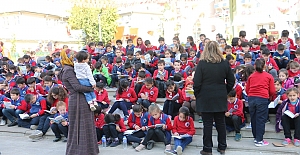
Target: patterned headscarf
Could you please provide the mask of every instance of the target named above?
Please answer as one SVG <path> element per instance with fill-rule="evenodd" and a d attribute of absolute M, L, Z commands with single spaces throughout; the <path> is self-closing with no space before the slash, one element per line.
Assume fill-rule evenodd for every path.
<path fill-rule="evenodd" d="M 72 50 L 68 49 L 63 49 L 60 54 L 61 58 L 61 63 L 63 67 L 65 65 L 74 66 L 74 63 L 73 63 L 75 56 L 76 52 Z"/>

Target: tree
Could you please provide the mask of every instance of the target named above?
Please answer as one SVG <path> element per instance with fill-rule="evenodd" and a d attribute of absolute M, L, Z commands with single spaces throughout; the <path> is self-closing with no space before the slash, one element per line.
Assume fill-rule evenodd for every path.
<path fill-rule="evenodd" d="M 71 30 L 72 29 L 78 30 L 81 29 L 85 32 L 86 36 L 85 41 L 88 42 L 94 41 L 94 42 L 98 41 L 102 41 L 106 43 L 112 39 L 113 39 L 117 29 L 117 24 L 116 20 L 118 19 L 117 9 L 115 8 L 93 8 L 75 5 L 72 9 L 71 11 L 71 15 L 68 20 L 68 22 L 71 26 Z M 99 14 L 101 18 L 101 26 L 102 38 L 99 38 Z"/>

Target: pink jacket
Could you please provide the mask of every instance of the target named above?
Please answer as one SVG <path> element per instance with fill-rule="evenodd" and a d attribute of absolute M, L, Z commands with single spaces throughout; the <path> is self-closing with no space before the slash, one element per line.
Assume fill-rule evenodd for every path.
<path fill-rule="evenodd" d="M 294 87 L 294 78 L 288 78 L 288 80 L 287 78 L 283 84 L 282 82 L 282 86 L 284 90 L 286 90 L 290 88 Z"/>

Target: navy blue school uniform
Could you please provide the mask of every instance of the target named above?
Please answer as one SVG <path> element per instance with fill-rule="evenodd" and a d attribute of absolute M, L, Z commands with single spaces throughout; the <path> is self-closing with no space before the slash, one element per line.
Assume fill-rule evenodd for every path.
<path fill-rule="evenodd" d="M 68 135 L 68 125 L 64 126 L 60 123 L 59 124 L 55 123 L 53 123 L 52 125 L 51 123 L 51 128 L 53 132 L 54 133 L 56 138 L 61 138 L 61 134 L 63 134 L 67 139 Z M 54 119 L 55 118 L 58 116 L 62 116 L 64 119 L 64 120 L 68 122 L 68 113 L 64 114 L 65 115 L 61 115 L 58 113 L 54 115 Z"/>
<path fill-rule="evenodd" d="M 133 111 L 129 116 L 128 121 L 128 125 L 130 129 L 135 130 L 135 126 L 137 125 L 141 128 L 143 127 L 147 127 L 148 125 L 149 116 L 148 112 L 142 113 L 141 117 L 137 118 L 134 113 Z M 147 130 L 144 131 L 140 130 L 136 132 L 127 136 L 127 138 L 128 142 L 132 142 L 141 143 L 142 139 L 140 139 L 146 136 Z M 140 122 L 137 122 L 138 121 Z"/>
<path fill-rule="evenodd" d="M 124 69 L 123 65 L 118 66 L 114 65 L 112 71 L 112 81 L 111 85 L 114 86 L 115 86 L 115 84 L 118 80 L 118 76 L 117 72 L 120 72 L 121 74 L 124 73 L 125 70 Z"/>
<path fill-rule="evenodd" d="M 25 97 L 26 93 L 28 89 L 28 86 L 23 87 L 25 88 L 19 88 L 18 86 L 19 92 L 20 90 L 20 95 L 21 97 Z"/>
<path fill-rule="evenodd" d="M 242 54 L 237 53 L 236 60 L 237 61 L 241 63 L 239 64 L 244 64 L 244 56 L 240 55 Z M 254 63 L 257 58 L 256 58 L 255 54 L 251 53 L 253 52 L 247 52 L 251 54 L 252 58 L 252 60 L 251 60 L 253 63 L 254 65 Z"/>
<path fill-rule="evenodd" d="M 131 72 L 126 72 L 126 70 L 124 70 L 123 74 L 126 75 L 130 76 L 132 79 L 136 78 L 137 73 L 133 68 Z"/>
<path fill-rule="evenodd" d="M 273 55 L 273 59 L 274 59 L 276 63 L 279 68 L 279 69 L 286 68 L 288 63 L 290 59 L 290 53 L 289 53 L 286 51 L 285 50 L 283 54 L 279 54 L 277 50 Z M 284 59 L 287 58 L 289 59 Z"/>
<path fill-rule="evenodd" d="M 53 83 L 50 87 L 48 86 L 45 87 L 45 91 L 47 95 L 48 94 L 51 88 L 56 87 L 60 86 L 59 85 L 55 83 Z"/>
<path fill-rule="evenodd" d="M 153 57 L 149 63 L 150 64 L 145 66 L 148 71 L 152 74 L 155 72 L 153 71 L 157 69 L 158 60 L 159 60 L 157 57 L 153 56 Z"/>

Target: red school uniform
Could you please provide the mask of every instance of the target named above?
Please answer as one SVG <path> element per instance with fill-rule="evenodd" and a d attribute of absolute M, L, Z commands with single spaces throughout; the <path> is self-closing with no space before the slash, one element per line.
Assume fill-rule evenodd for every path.
<path fill-rule="evenodd" d="M 232 53 L 235 54 L 236 54 L 237 51 L 242 51 L 242 48 L 239 46 L 233 46 L 232 49 Z"/>
<path fill-rule="evenodd" d="M 194 68 L 194 64 L 190 61 L 185 62 L 187 63 L 181 63 L 182 66 L 181 67 L 182 70 L 185 70 L 186 68 L 186 67 L 190 66 L 190 68 Z"/>
<path fill-rule="evenodd" d="M 134 90 L 135 89 L 130 88 L 126 88 L 128 89 L 124 91 L 120 94 L 117 92 L 116 100 L 119 100 L 120 98 L 125 99 L 129 99 L 131 103 L 135 103 L 137 99 L 137 96 Z"/>
<path fill-rule="evenodd" d="M 141 97 L 141 93 L 143 93 L 149 97 L 149 99 L 148 99 L 151 103 L 156 102 L 156 100 L 158 96 L 158 88 L 154 86 L 151 88 L 149 89 L 145 87 L 147 86 L 143 85 L 138 95 L 138 97 Z"/>
<path fill-rule="evenodd" d="M 146 52 L 150 51 L 150 50 L 154 51 L 157 50 L 157 47 L 152 45 L 152 46 L 148 48 L 147 46 L 146 48 Z"/>
<path fill-rule="evenodd" d="M 2 103 L 1 105 L 0 103 L 0 108 L 4 108 L 3 100 L 5 102 L 11 102 L 11 100 L 4 95 L 1 94 L 0 96 L 0 100 Z"/>
<path fill-rule="evenodd" d="M 277 51 L 277 43 L 273 42 L 273 44 L 272 45 L 268 43 L 266 46 L 267 46 L 267 47 L 271 52 L 274 51 L 274 52 Z"/>
<path fill-rule="evenodd" d="M 156 68 L 158 63 L 158 58 L 154 56 L 153 57 L 151 61 L 150 61 L 148 66 L 151 68 Z"/>
<path fill-rule="evenodd" d="M 128 125 L 130 129 L 135 129 L 135 127 L 136 125 L 140 127 L 144 127 L 143 126 L 141 123 L 141 119 L 143 119 L 144 122 L 144 120 L 145 119 L 147 115 L 145 117 L 145 113 L 141 113 L 143 114 L 139 117 L 135 116 L 134 113 L 130 113 L 128 120 Z M 150 115 L 148 115 L 147 119 L 148 119 Z M 144 117 L 144 119 L 142 118 Z M 133 122 L 134 121 L 136 122 Z"/>
<path fill-rule="evenodd" d="M 288 70 L 288 73 L 289 77 L 294 77 L 299 75 L 300 73 L 300 71 L 298 71 L 295 73 L 294 73 L 290 70 Z"/>
<path fill-rule="evenodd" d="M 236 67 L 240 65 L 240 62 L 236 61 L 232 64 L 230 64 L 231 69 L 235 69 Z"/>
<path fill-rule="evenodd" d="M 27 80 L 29 78 L 34 76 L 34 72 L 30 71 L 29 71 L 24 75 L 24 79 Z"/>
<path fill-rule="evenodd" d="M 274 59 L 269 57 L 267 61 L 266 62 L 267 67 L 268 66 L 272 66 L 274 69 L 278 71 L 279 70 L 279 66 L 278 68 L 277 64 Z"/>
<path fill-rule="evenodd" d="M 177 73 L 181 73 L 183 78 L 184 78 L 185 81 L 187 77 L 187 73 L 183 70 L 180 69 L 179 71 L 173 70 L 170 74 L 170 76 L 173 76 Z"/>
<path fill-rule="evenodd" d="M 296 58 L 295 57 L 294 61 L 299 63 L 300 65 L 300 59 Z"/>
<path fill-rule="evenodd" d="M 124 123 L 124 122 L 123 118 L 119 118 L 121 119 L 117 122 L 115 124 L 120 127 L 121 131 L 119 132 L 123 132 L 122 133 L 126 131 L 127 129 Z"/>
<path fill-rule="evenodd" d="M 164 74 L 164 81 L 167 81 L 168 79 L 168 71 L 167 70 L 163 70 L 162 73 L 163 76 Z M 159 73 L 158 69 L 154 71 L 153 76 L 153 78 L 155 81 L 158 76 L 158 72 Z"/>
<path fill-rule="evenodd" d="M 27 103 L 24 99 L 19 97 L 16 101 L 12 100 L 10 101 L 12 102 L 16 102 L 14 103 L 19 102 L 17 107 L 14 108 L 20 110 L 21 110 L 25 112 L 25 113 L 29 113 L 29 111 L 31 107 L 31 106 L 32 105 L 28 104 Z"/>
<path fill-rule="evenodd" d="M 108 73 L 109 71 L 110 75 L 113 69 L 113 65 L 108 63 L 104 66 L 108 68 Z"/>
<path fill-rule="evenodd" d="M 164 119 L 166 119 L 166 124 L 165 122 L 166 128 L 166 130 L 171 131 L 173 127 L 170 119 L 166 114 L 161 113 L 160 117 L 157 119 L 155 119 L 151 116 L 149 117 L 148 126 L 152 126 L 158 124 L 162 124 L 163 117 L 168 117 Z M 151 121 L 149 120 L 153 119 L 154 120 L 154 124 L 153 125 Z"/>
<path fill-rule="evenodd" d="M 120 51 L 125 54 L 122 55 L 126 55 L 126 48 L 122 46 L 121 48 L 117 47 L 117 49 L 122 50 Z"/>
<path fill-rule="evenodd" d="M 39 95 L 45 95 L 45 92 L 42 86 L 38 84 L 36 84 L 34 90 L 34 91 L 29 90 L 31 89 L 27 89 L 26 93 L 28 94 Z"/>
<path fill-rule="evenodd" d="M 172 133 L 173 131 L 173 135 L 175 133 L 179 133 L 177 134 L 182 135 L 187 134 L 191 136 L 195 135 L 196 130 L 195 130 L 194 126 L 194 122 L 192 118 L 193 117 L 187 116 L 187 119 L 184 121 L 180 121 L 178 116 L 177 115 L 174 119 Z"/>
<path fill-rule="evenodd" d="M 96 101 L 98 102 L 102 102 L 103 101 L 107 103 L 108 105 L 110 102 L 110 101 L 108 97 L 108 93 L 107 90 L 103 89 L 101 93 L 101 91 L 94 90 L 94 92 L 96 96 Z"/>
<path fill-rule="evenodd" d="M 177 100 L 179 104 L 183 104 L 184 99 L 182 93 L 182 92 L 179 88 L 177 93 L 173 92 L 169 93 L 170 92 L 166 91 L 166 98 L 168 99 L 172 99 L 175 95 L 179 95 L 179 96 L 178 100 Z"/>
<path fill-rule="evenodd" d="M 242 98 L 242 93 L 243 89 L 242 86 L 236 83 L 233 88 L 234 89 L 235 89 L 237 97 L 237 98 L 241 100 Z"/>
<path fill-rule="evenodd" d="M 96 128 L 103 129 L 103 127 L 105 124 L 104 117 L 105 117 L 103 113 L 101 113 L 97 116 L 94 116 L 94 120 Z"/>
<path fill-rule="evenodd" d="M 235 115 L 241 117 L 243 123 L 245 119 L 244 117 L 243 108 L 243 101 L 236 98 L 236 100 L 232 103 L 228 102 L 228 111 L 232 111 L 232 115 Z"/>
<path fill-rule="evenodd" d="M 121 55 L 122 61 L 123 65 L 126 61 L 126 57 L 122 56 Z M 117 57 L 114 57 L 113 64 L 116 64 L 116 61 Z"/>
<path fill-rule="evenodd" d="M 296 47 L 292 39 L 290 38 L 288 38 L 288 42 L 290 42 L 290 50 L 293 51 L 291 50 L 296 50 Z M 277 43 L 277 44 L 281 44 L 282 42 L 282 41 L 280 38 Z M 291 52 L 292 53 L 290 54 L 294 54 L 294 52 Z"/>
<path fill-rule="evenodd" d="M 251 46 L 250 51 L 250 52 L 257 53 L 260 51 L 260 46 L 258 46 L 255 48 Z"/>

